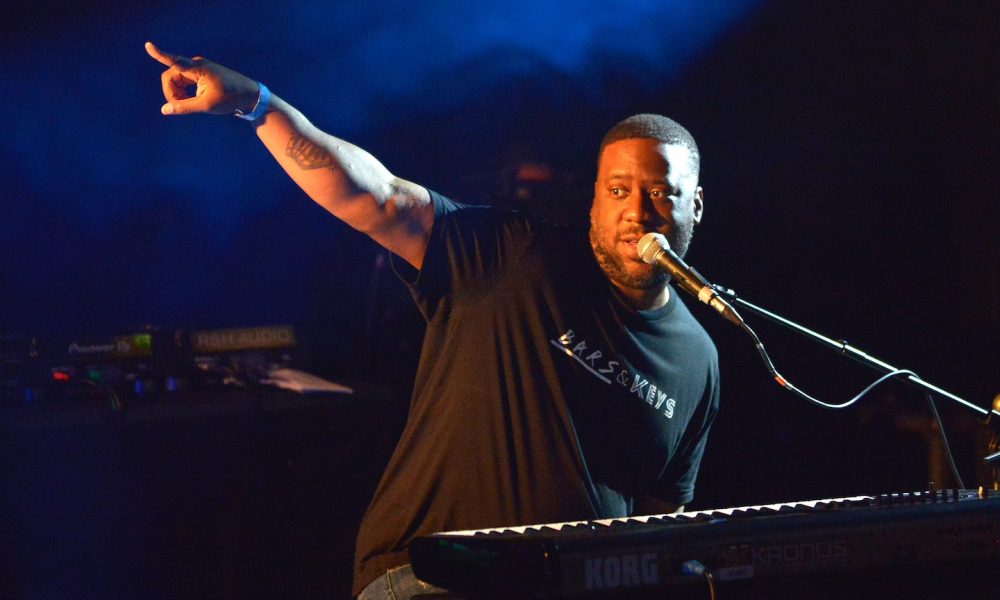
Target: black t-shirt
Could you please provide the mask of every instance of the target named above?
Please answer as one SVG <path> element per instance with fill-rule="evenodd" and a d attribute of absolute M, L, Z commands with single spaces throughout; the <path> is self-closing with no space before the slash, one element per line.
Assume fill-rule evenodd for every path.
<path fill-rule="evenodd" d="M 689 503 L 707 434 L 718 407 L 718 367 L 715 346 L 672 289 L 666 307 L 638 312 L 625 302 L 598 267 L 585 232 L 538 224 L 504 209 L 460 205 L 432 192 L 435 220 L 421 271 L 409 287 L 428 324 L 406 426 L 365 516 L 358 536 L 354 594 L 389 568 L 408 562 L 406 546 L 414 537 L 440 531 L 625 516 L 631 513 L 633 499 L 646 494 L 677 504 Z"/>

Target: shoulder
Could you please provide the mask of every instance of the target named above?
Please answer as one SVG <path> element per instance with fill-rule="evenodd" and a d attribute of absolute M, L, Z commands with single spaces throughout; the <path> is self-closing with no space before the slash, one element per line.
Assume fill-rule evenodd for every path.
<path fill-rule="evenodd" d="M 528 248 L 533 246 L 537 230 L 533 221 L 522 213 L 501 207 L 464 204 L 429 190 L 434 212 L 434 222 L 428 240 L 424 259 L 420 272 L 406 271 L 401 274 L 407 282 L 419 284 L 420 288 L 438 297 L 448 291 L 474 291 L 478 293 L 493 286 L 509 272 L 514 272 Z"/>
<path fill-rule="evenodd" d="M 702 356 L 717 364 L 718 358 L 717 349 L 712 339 L 699 321 L 692 313 L 687 304 L 687 300 L 681 297 L 681 293 L 676 286 L 670 285 L 671 302 L 676 302 L 676 307 L 671 312 L 671 326 L 675 331 L 674 335 L 679 335 L 683 337 L 685 345 L 697 351 Z"/>
<path fill-rule="evenodd" d="M 429 191 L 434 209 L 434 225 L 431 232 L 430 243 L 452 248 L 457 251 L 492 254 L 496 250 L 508 255 L 510 251 L 520 251 L 549 236 L 543 234 L 549 227 L 524 213 L 510 208 L 487 205 L 472 205 L 453 200 L 434 191 Z"/>

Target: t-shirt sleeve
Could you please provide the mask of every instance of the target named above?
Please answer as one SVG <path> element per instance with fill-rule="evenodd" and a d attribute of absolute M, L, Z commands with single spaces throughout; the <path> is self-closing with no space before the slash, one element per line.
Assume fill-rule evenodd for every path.
<path fill-rule="evenodd" d="M 684 440 L 675 456 L 670 459 L 651 491 L 652 495 L 662 500 L 679 505 L 689 504 L 694 498 L 695 483 L 707 441 L 709 432 L 718 412 L 719 402 L 719 375 L 717 359 L 713 359 L 708 370 L 708 380 L 698 413 L 692 418 L 684 435 Z"/>
<path fill-rule="evenodd" d="M 434 208 L 434 220 L 421 270 L 405 269 L 401 261 L 394 260 L 392 264 L 409 289 L 425 318 L 430 320 L 448 296 L 455 294 L 485 294 L 510 272 L 522 252 L 527 246 L 533 231 L 529 222 L 520 213 L 496 207 L 463 205 L 430 190 L 430 195 Z"/>

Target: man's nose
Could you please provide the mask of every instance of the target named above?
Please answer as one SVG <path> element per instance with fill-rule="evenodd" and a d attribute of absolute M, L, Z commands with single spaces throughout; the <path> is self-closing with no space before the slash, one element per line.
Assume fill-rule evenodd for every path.
<path fill-rule="evenodd" d="M 624 219 L 631 222 L 644 223 L 650 221 L 652 214 L 652 209 L 650 201 L 647 195 L 641 192 L 637 192 L 630 195 L 625 206 Z"/>

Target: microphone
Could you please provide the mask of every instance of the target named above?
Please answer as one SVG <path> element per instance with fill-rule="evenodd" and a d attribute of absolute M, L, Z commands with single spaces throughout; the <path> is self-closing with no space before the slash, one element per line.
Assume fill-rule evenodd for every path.
<path fill-rule="evenodd" d="M 637 249 L 642 261 L 659 268 L 669 274 L 677 283 L 680 288 L 714 309 L 722 316 L 737 326 L 742 326 L 743 320 L 740 316 L 715 290 L 699 273 L 685 263 L 669 246 L 667 239 L 660 233 L 650 232 L 642 236 L 637 244 Z"/>

